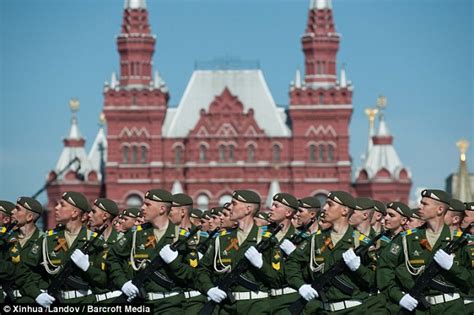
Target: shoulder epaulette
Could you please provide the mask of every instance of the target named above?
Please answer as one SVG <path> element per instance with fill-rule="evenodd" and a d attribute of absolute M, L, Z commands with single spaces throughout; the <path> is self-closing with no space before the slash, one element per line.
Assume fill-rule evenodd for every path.
<path fill-rule="evenodd" d="M 403 236 L 409 235 L 417 233 L 418 230 L 416 228 L 412 228 L 414 229 L 411 229 L 401 232 L 400 235 Z"/>
<path fill-rule="evenodd" d="M 358 240 L 362 242 L 367 243 L 371 241 L 371 239 L 363 234 L 357 231 L 353 231 L 353 235 L 352 233 L 353 238 L 358 238 Z"/>
<path fill-rule="evenodd" d="M 454 237 L 458 238 L 462 236 L 462 231 L 463 230 L 459 229 L 455 231 L 453 231 L 453 237 Z M 466 237 L 464 238 L 469 238 L 469 234 L 468 234 L 464 236 Z"/>
<path fill-rule="evenodd" d="M 385 235 L 381 237 L 380 240 L 386 242 L 386 243 L 390 243 L 392 240 L 391 238 Z"/>
<path fill-rule="evenodd" d="M 199 231 L 199 235 L 202 237 L 209 237 L 209 234 L 207 232 L 203 231 Z"/>
<path fill-rule="evenodd" d="M 316 235 L 320 235 L 322 232 L 322 230 L 318 230 L 315 234 Z"/>
<path fill-rule="evenodd" d="M 180 227 L 179 230 L 179 235 L 181 236 L 185 236 L 185 237 L 189 235 L 189 231 L 185 229 Z"/>
<path fill-rule="evenodd" d="M 231 234 L 232 230 L 230 229 L 222 229 L 218 234 L 219 236 L 223 236 Z"/>
<path fill-rule="evenodd" d="M 261 234 L 263 238 L 269 238 L 272 234 L 273 233 L 269 230 L 268 229 L 264 230 L 262 228 L 262 232 Z"/>
<path fill-rule="evenodd" d="M 59 232 L 58 229 L 50 229 L 52 230 L 48 230 L 46 233 L 47 236 L 52 236 L 58 233 Z"/>

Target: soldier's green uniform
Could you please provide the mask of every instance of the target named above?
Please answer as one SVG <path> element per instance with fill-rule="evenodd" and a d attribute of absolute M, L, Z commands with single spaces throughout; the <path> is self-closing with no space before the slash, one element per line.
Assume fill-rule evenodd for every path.
<path fill-rule="evenodd" d="M 335 245 L 331 238 L 331 229 L 321 230 L 312 236 L 311 241 L 305 244 L 300 248 L 295 250 L 288 258 L 286 262 L 286 272 L 287 280 L 291 287 L 298 290 L 305 284 L 311 284 L 321 274 L 327 271 L 333 265 L 343 259 L 342 254 L 351 248 L 353 249 L 364 243 L 369 241 L 368 238 L 353 229 L 349 224 L 347 229 L 342 237 Z M 347 268 L 339 275 L 335 277 L 335 285 L 330 286 L 323 296 L 322 292 L 317 293 L 321 296 L 317 299 L 323 302 L 322 309 L 322 314 L 330 313 L 343 314 L 364 314 L 366 310 L 363 304 L 367 299 L 375 284 L 374 260 L 367 254 L 361 258 L 361 263 L 357 270 L 353 271 Z M 355 205 L 354 199 L 348 194 L 344 192 L 333 192 L 328 195 L 329 199 L 341 205 L 354 209 Z M 341 291 L 342 286 L 353 293 L 350 294 Z"/>
<path fill-rule="evenodd" d="M 413 287 L 418 276 L 423 272 L 425 267 L 431 262 L 435 253 L 440 249 L 444 249 L 453 238 L 459 237 L 461 233 L 456 232 L 453 236 L 448 226 L 444 224 L 442 230 L 436 242 L 433 246 L 429 243 L 426 233 L 426 226 L 404 232 L 383 251 L 379 259 L 377 271 L 377 280 L 379 289 L 385 292 L 391 301 L 397 305 L 407 292 Z M 472 283 L 472 279 L 467 267 L 470 262 L 462 247 L 454 256 L 454 262 L 450 270 L 441 269 L 440 274 L 433 279 L 438 286 L 427 287 L 423 292 L 431 306 L 428 310 L 424 310 L 419 302 L 415 314 L 465 314 L 465 309 L 460 294 L 462 290 L 468 290 Z M 422 191 L 422 197 L 431 198 L 448 204 L 449 200 L 444 200 L 444 194 L 429 190 Z"/>
<path fill-rule="evenodd" d="M 8 252 L 8 243 L 7 239 L 10 236 L 6 234 L 7 228 L 4 226 L 0 226 L 0 279 L 2 283 L 0 286 L 0 303 L 4 303 L 4 294 L 3 287 L 10 274 L 10 270 L 9 266 L 7 262 Z M 0 200 L 0 211 L 4 216 L 11 217 L 11 211 L 15 208 L 15 204 L 5 200 Z M 10 233 L 14 233 L 11 230 Z"/>
<path fill-rule="evenodd" d="M 465 254 L 469 257 L 470 263 L 468 269 L 471 275 L 470 284 L 474 283 L 474 234 L 470 233 L 468 244 L 464 247 Z M 471 285 L 469 292 L 463 293 L 463 297 L 467 313 L 470 314 L 474 314 L 474 286 Z M 466 216 L 472 215 L 474 208 L 474 202 L 466 202 L 465 205 Z M 472 225 L 471 227 L 471 233 L 472 231 Z"/>

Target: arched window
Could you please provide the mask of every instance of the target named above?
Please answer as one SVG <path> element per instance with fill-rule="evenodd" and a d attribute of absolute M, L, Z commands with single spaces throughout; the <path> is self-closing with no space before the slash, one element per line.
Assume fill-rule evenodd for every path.
<path fill-rule="evenodd" d="M 319 145 L 319 160 L 320 162 L 324 161 L 324 145 Z"/>
<path fill-rule="evenodd" d="M 309 160 L 312 162 L 316 161 L 316 146 L 313 144 L 312 143 L 309 147 Z"/>
<path fill-rule="evenodd" d="M 197 207 L 200 209 L 208 209 L 209 203 L 209 199 L 207 195 L 203 194 L 202 194 L 197 197 Z"/>
<path fill-rule="evenodd" d="M 275 162 L 279 162 L 281 159 L 281 150 L 280 145 L 279 147 L 276 143 L 274 146 L 273 144 L 273 150 L 272 148 L 273 154 L 273 161 Z"/>
<path fill-rule="evenodd" d="M 139 195 L 135 194 L 131 194 L 133 195 L 128 196 L 126 200 L 126 203 L 127 207 L 139 207 L 141 206 L 143 202 L 142 198 Z"/>
<path fill-rule="evenodd" d="M 334 147 L 331 145 L 329 145 L 328 148 L 328 161 L 332 162 L 334 159 Z"/>
<path fill-rule="evenodd" d="M 131 163 L 133 164 L 137 163 L 138 157 L 138 147 L 134 145 L 132 148 L 132 154 Z"/>
<path fill-rule="evenodd" d="M 175 164 L 181 164 L 183 161 L 183 151 L 182 147 L 179 147 L 179 146 L 175 148 Z"/>
<path fill-rule="evenodd" d="M 255 147 L 253 145 L 249 145 L 247 148 L 247 161 L 250 162 L 254 162 L 255 158 Z"/>
<path fill-rule="evenodd" d="M 225 152 L 226 150 L 224 145 L 219 145 L 218 149 L 219 155 L 219 161 L 223 162 L 224 160 L 225 162 L 226 156 L 226 152 Z"/>
<path fill-rule="evenodd" d="M 141 146 L 141 163 L 144 164 L 147 162 L 147 148 L 145 146 Z"/>
<path fill-rule="evenodd" d="M 231 145 L 229 147 L 229 160 L 232 161 L 234 160 L 234 147 L 235 146 Z"/>
<path fill-rule="evenodd" d="M 206 146 L 202 145 L 200 145 L 199 150 L 199 161 L 204 162 L 206 161 L 206 150 L 207 152 Z"/>
<path fill-rule="evenodd" d="M 129 148 L 128 146 L 124 146 L 122 150 L 122 159 L 123 163 L 127 164 L 128 162 L 129 164 Z"/>

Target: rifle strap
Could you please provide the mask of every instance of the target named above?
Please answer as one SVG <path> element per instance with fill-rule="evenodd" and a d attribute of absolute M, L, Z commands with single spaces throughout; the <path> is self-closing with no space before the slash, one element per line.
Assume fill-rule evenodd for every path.
<path fill-rule="evenodd" d="M 406 237 L 405 235 L 402 235 L 402 245 L 403 249 L 404 257 L 406 268 L 411 275 L 416 276 L 423 272 L 425 268 L 425 265 L 419 266 L 421 267 L 416 267 L 412 266 L 409 259 L 407 242 Z"/>
<path fill-rule="evenodd" d="M 322 272 L 324 267 L 324 263 L 318 264 L 315 258 L 315 235 L 317 234 L 313 234 L 311 238 L 310 249 L 310 262 L 309 260 L 310 270 L 313 272 Z"/>
<path fill-rule="evenodd" d="M 220 247 L 220 235 L 218 235 L 215 239 L 215 246 L 214 248 L 215 252 L 214 256 L 213 263 L 214 270 L 218 273 L 223 273 L 230 272 L 231 270 L 231 265 L 225 265 L 223 264 L 220 252 L 221 252 Z"/>
<path fill-rule="evenodd" d="M 138 261 L 138 267 L 135 260 L 136 246 L 136 235 L 138 231 L 138 229 L 137 229 L 133 231 L 132 237 L 132 241 L 130 255 L 130 263 L 132 267 L 135 271 L 142 269 L 147 262 L 148 260 L 145 259 Z"/>
<path fill-rule="evenodd" d="M 61 267 L 61 266 L 54 265 L 49 258 L 47 240 L 47 236 L 44 236 L 42 244 L 43 263 L 42 263 L 47 273 L 52 275 L 56 274 L 60 271 Z"/>

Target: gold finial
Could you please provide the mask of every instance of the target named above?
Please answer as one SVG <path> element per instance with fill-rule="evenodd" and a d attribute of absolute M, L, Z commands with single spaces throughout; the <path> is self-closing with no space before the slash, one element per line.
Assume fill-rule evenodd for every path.
<path fill-rule="evenodd" d="M 380 109 L 384 109 L 386 107 L 387 103 L 387 98 L 384 96 L 383 95 L 379 95 L 379 97 L 377 99 L 377 107 Z"/>
<path fill-rule="evenodd" d="M 368 117 L 371 124 L 374 122 L 376 114 L 377 114 L 379 110 L 376 108 L 366 108 L 365 111 L 365 113 Z"/>
<path fill-rule="evenodd" d="M 104 113 L 102 111 L 99 117 L 99 124 L 101 127 L 105 126 L 106 122 L 106 118 Z"/>
<path fill-rule="evenodd" d="M 71 100 L 70 98 L 69 105 L 70 107 L 72 112 L 75 113 L 79 110 L 80 106 L 80 103 L 78 99 L 74 98 L 72 98 Z"/>
<path fill-rule="evenodd" d="M 467 150 L 469 147 L 469 141 L 468 141 L 464 139 L 460 139 L 456 144 L 456 145 L 460 151 L 461 155 L 460 158 L 462 162 L 466 161 L 466 154 Z"/>

